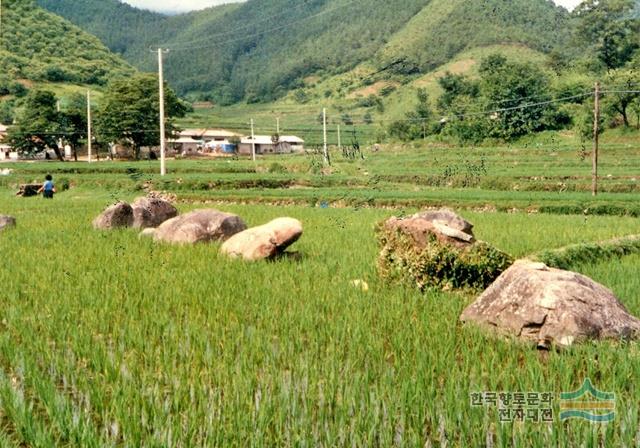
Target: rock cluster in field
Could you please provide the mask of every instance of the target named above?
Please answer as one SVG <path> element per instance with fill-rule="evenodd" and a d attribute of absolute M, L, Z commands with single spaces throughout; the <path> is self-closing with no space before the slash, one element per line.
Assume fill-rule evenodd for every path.
<path fill-rule="evenodd" d="M 520 260 L 506 271 L 473 303 L 463 311 L 460 319 L 464 322 L 474 322 L 499 332 L 537 343 L 539 348 L 547 348 L 553 345 L 565 347 L 584 340 L 605 338 L 630 339 L 640 337 L 640 320 L 630 315 L 610 290 L 587 277 L 577 273 L 548 267 L 542 263 Z"/>
<path fill-rule="evenodd" d="M 432 287 L 444 289 L 463 288 L 484 289 L 514 262 L 509 255 L 482 241 L 476 241 L 473 231 L 473 225 L 449 209 L 421 212 L 407 218 L 392 217 L 377 226 L 377 234 L 382 248 L 378 261 L 379 272 L 383 278 L 393 281 L 399 281 L 414 285 L 421 289 Z"/>
<path fill-rule="evenodd" d="M 249 229 L 245 223 L 239 216 L 213 209 L 202 209 L 179 215 L 177 209 L 169 202 L 155 195 L 136 199 L 132 205 L 122 202 L 110 206 L 93 221 L 94 228 L 104 230 L 122 227 L 132 227 L 142 229 L 139 238 L 152 238 L 156 241 L 177 244 L 191 244 L 224 241 L 220 252 L 232 258 L 240 258 L 247 261 L 253 261 L 274 258 L 284 254 L 287 248 L 298 240 L 303 232 L 302 224 L 296 219 L 284 217 L 276 219 L 266 224 Z"/>
<path fill-rule="evenodd" d="M 221 252 L 233 258 L 241 258 L 248 261 L 252 261 L 264 259 L 271 259 L 281 254 L 301 237 L 303 230 L 301 222 L 295 219 L 286 217 L 273 220 L 266 224 L 248 229 L 234 235 L 225 242 L 221 248 Z"/>
<path fill-rule="evenodd" d="M 177 209 L 169 202 L 163 199 L 155 197 L 142 197 L 137 199 L 130 205 L 125 202 L 119 202 L 110 206 L 101 213 L 93 222 L 93 228 L 100 230 L 106 230 L 125 227 L 132 227 L 141 229 L 158 226 L 167 220 L 178 215 Z"/>
<path fill-rule="evenodd" d="M 6 215 L 0 215 L 0 231 L 1 231 L 6 228 L 11 227 L 15 227 L 16 225 L 16 220 L 14 217 Z"/>
<path fill-rule="evenodd" d="M 246 224 L 239 216 L 223 212 L 213 209 L 202 209 L 193 211 L 176 217 L 166 221 L 159 226 L 155 231 L 153 236 L 156 241 L 162 241 L 172 243 L 180 243 L 193 244 L 202 242 L 217 241 L 224 241 L 247 228 Z"/>

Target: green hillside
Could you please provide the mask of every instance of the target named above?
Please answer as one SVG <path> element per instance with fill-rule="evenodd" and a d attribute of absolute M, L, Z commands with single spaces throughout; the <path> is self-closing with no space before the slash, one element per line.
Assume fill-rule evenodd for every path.
<path fill-rule="evenodd" d="M 100 38 L 105 45 L 113 51 L 118 53 L 123 54 L 137 42 L 141 42 L 157 38 L 157 30 L 161 29 L 166 18 L 164 15 L 138 9 L 115 0 L 102 0 L 98 1 L 82 0 L 37 0 L 38 5 L 54 13 L 62 16 L 74 23 L 80 25 L 82 29 Z"/>
<path fill-rule="evenodd" d="M 34 5 L 31 0 L 4 0 L 2 4 L 2 39 L 0 39 L 0 72 L 4 78 L 24 80 L 25 84 L 32 82 L 43 82 L 104 85 L 111 77 L 131 73 L 135 70 L 122 59 L 112 53 L 98 39 L 63 19 Z"/>
<path fill-rule="evenodd" d="M 155 61 L 148 47 L 160 44 L 171 49 L 166 59 L 167 80 L 182 94 L 191 93 L 192 98 L 207 97 L 221 103 L 271 101 L 305 86 L 304 80 L 310 76 L 340 75 L 366 63 L 376 71 L 381 70 L 380 78 L 393 77 L 404 84 L 407 80 L 404 76 L 419 76 L 447 62 L 462 51 L 477 47 L 498 44 L 519 44 L 546 53 L 565 39 L 568 28 L 568 13 L 547 0 L 398 0 L 391 2 L 380 0 L 250 0 L 245 3 L 222 6 L 199 12 L 169 17 L 144 12 L 120 4 L 114 0 L 37 0 L 43 5 L 95 34 L 139 68 L 149 70 L 155 68 Z"/>
<path fill-rule="evenodd" d="M 386 65 L 402 59 L 401 70 L 408 72 L 427 72 L 448 61 L 463 50 L 497 44 L 521 44 L 542 52 L 548 52 L 569 37 L 568 15 L 565 10 L 553 7 L 548 0 L 432 0 L 403 27 L 378 54 L 381 65 Z"/>

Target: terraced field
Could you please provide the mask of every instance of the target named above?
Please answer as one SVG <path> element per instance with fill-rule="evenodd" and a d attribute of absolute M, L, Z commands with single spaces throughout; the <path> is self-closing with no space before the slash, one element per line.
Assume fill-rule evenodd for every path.
<path fill-rule="evenodd" d="M 458 177 L 442 180 L 446 165 L 465 166 L 459 150 L 434 146 L 400 153 L 390 149 L 365 153 L 365 159 L 349 160 L 336 155 L 331 173 L 318 166 L 313 155 L 259 160 L 169 161 L 170 176 L 160 180 L 155 162 L 132 162 L 5 164 L 13 173 L 0 177 L 0 212 L 17 217 L 18 227 L 0 232 L 0 446 L 635 446 L 639 445 L 640 351 L 637 343 L 604 342 L 541 355 L 530 347 L 459 324 L 460 311 L 475 298 L 471 294 L 415 290 L 379 281 L 376 271 L 377 244 L 373 230 L 375 223 L 392 214 L 409 213 L 424 205 L 451 204 L 475 224 L 476 236 L 518 257 L 553 248 L 640 233 L 634 173 L 639 149 L 610 145 L 603 154 L 603 189 L 612 191 L 593 200 L 584 187 L 589 185 L 589 168 L 571 148 L 484 148 L 464 155 L 474 164 L 484 159 L 485 171 L 473 172 L 474 184 L 458 185 Z M 240 214 L 252 226 L 282 215 L 302 220 L 306 232 L 294 248 L 301 258 L 254 264 L 230 261 L 219 255 L 215 244 L 181 248 L 139 239 L 135 231 L 96 232 L 90 228 L 93 217 L 116 199 L 132 200 L 147 188 L 176 193 L 182 212 L 205 205 Z M 497 408 L 471 406 L 471 393 L 484 391 L 552 392 L 554 422 L 500 422 Z M 616 393 L 616 421 L 604 426 L 558 419 L 558 394 L 578 389 L 588 376 L 599 389 Z M 632 314 L 640 315 L 640 256 L 632 256 L 571 266 L 613 289 Z M 40 179 L 49 171 L 61 191 L 53 201 L 13 196 L 16 184 Z M 541 188 L 561 179 L 569 186 L 565 190 Z M 596 216 L 579 207 L 615 214 L 630 216 Z M 546 207 L 557 214 L 524 212 Z M 364 280 L 369 288 L 353 287 L 352 280 Z M 496 188 L 517 181 L 523 188 Z"/>

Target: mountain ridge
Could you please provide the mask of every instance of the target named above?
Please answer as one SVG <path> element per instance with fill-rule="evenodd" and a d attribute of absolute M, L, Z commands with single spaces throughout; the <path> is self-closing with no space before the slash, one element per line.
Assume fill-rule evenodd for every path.
<path fill-rule="evenodd" d="M 138 69 L 150 71 L 157 69 L 156 61 L 148 50 L 150 46 L 162 44 L 172 49 L 165 60 L 166 78 L 180 93 L 193 99 L 206 98 L 222 103 L 271 101 L 304 86 L 303 78 L 344 73 L 365 62 L 403 83 L 403 77 L 423 74 L 448 61 L 461 52 L 471 48 L 504 43 L 522 44 L 538 51 L 548 52 L 566 38 L 569 26 L 569 13 L 549 0 L 398 0 L 392 3 L 385 0 L 308 0 L 302 3 L 292 0 L 250 0 L 174 16 L 166 16 L 137 9 L 112 0 L 37 0 L 40 4 L 93 32 Z M 95 23 L 110 23 L 109 28 Z"/>

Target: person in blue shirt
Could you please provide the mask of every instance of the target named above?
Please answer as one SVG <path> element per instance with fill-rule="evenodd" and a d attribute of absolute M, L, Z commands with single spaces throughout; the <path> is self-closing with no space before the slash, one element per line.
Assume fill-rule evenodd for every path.
<path fill-rule="evenodd" d="M 43 193 L 43 198 L 45 198 L 52 199 L 56 190 L 52 180 L 52 176 L 49 174 L 47 175 L 46 175 L 44 184 L 42 186 L 38 191 L 38 193 Z"/>

